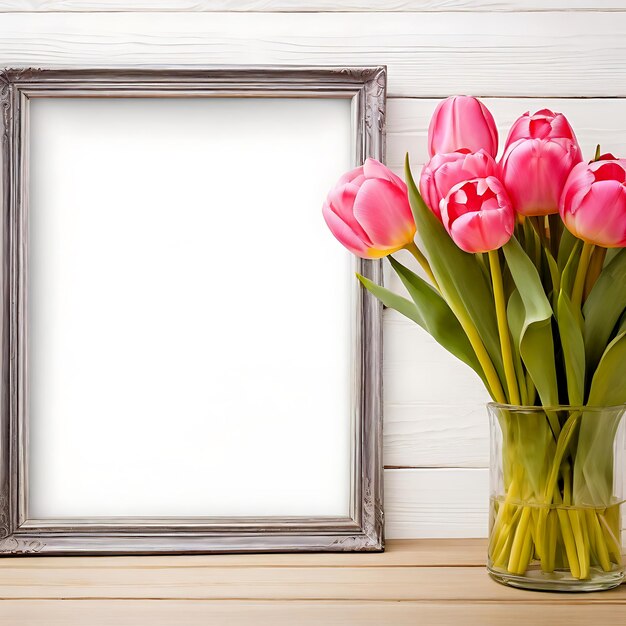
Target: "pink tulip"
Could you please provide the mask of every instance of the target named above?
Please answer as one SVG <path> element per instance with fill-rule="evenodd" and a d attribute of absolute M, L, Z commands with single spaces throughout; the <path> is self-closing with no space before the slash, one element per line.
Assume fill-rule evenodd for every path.
<path fill-rule="evenodd" d="M 496 166 L 494 159 L 482 149 L 475 153 L 471 153 L 466 148 L 452 153 L 437 154 L 423 167 L 420 179 L 420 193 L 425 202 L 441 221 L 441 215 L 439 207 L 442 199 L 446 196 L 452 187 L 460 182 L 476 178 L 484 178 L 495 174 Z"/>
<path fill-rule="evenodd" d="M 463 149 L 473 152 L 483 149 L 490 155 L 495 158 L 498 146 L 498 133 L 493 117 L 487 108 L 476 98 L 469 96 L 452 96 L 439 103 L 435 110 L 428 129 L 428 144 L 429 156 L 433 157 L 436 153 L 448 153 Z"/>
<path fill-rule="evenodd" d="M 509 199 L 501 182 L 492 175 L 485 178 L 478 178 L 460 183 L 453 187 L 441 204 L 441 212 L 444 226 L 456 244 L 463 250 L 470 253 L 485 252 L 497 249 L 509 241 L 513 233 L 515 221 L 515 215 Z"/>
<path fill-rule="evenodd" d="M 522 138 L 510 144 L 498 166 L 498 174 L 506 189 L 516 212 L 525 216 L 544 215 L 558 212 L 559 200 L 566 180 L 571 170 L 582 158 L 581 151 L 575 138 L 551 138 Z"/>
<path fill-rule="evenodd" d="M 617 159 L 610 154 L 605 154 L 597 161 L 590 163 L 580 163 L 571 171 L 564 188 L 560 205 L 560 214 L 568 230 L 586 242 L 610 248 L 615 247 L 626 247 L 626 159 Z"/>
<path fill-rule="evenodd" d="M 406 184 L 386 167 L 374 159 L 367 159 L 364 165 L 346 173 L 329 193 L 323 208 L 323 216 L 332 233 L 349 251 L 362 258 L 381 258 L 398 250 L 413 242 L 416 231 L 415 223 L 408 200 Z"/>
<path fill-rule="evenodd" d="M 505 146 L 505 153 L 510 145 L 521 139 L 568 139 L 576 143 L 576 136 L 570 124 L 563 114 L 559 113 L 555 113 L 548 109 L 542 109 L 532 115 L 528 112 L 525 113 L 516 120 L 509 131 Z"/>

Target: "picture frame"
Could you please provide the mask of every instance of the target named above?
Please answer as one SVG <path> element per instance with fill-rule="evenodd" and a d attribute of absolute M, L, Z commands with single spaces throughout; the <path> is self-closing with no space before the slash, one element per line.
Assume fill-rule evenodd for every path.
<path fill-rule="evenodd" d="M 281 551 L 379 551 L 383 549 L 382 380 L 382 306 L 353 279 L 353 369 L 351 377 L 349 514 L 344 516 L 101 516 L 35 518 L 29 514 L 29 469 L 34 461 L 29 455 L 29 374 L 34 364 L 29 349 L 29 154 L 30 144 L 29 105 L 37 98 L 313 98 L 345 99 L 351 103 L 353 165 L 358 165 L 370 156 L 384 161 L 386 74 L 385 67 L 217 67 L 186 69 L 157 68 L 139 69 L 9 69 L 0 71 L 0 196 L 2 208 L 2 280 L 0 447 L 0 555 L 141 554 L 174 554 Z M 382 281 L 381 261 L 356 260 L 352 269 L 378 283 Z"/>

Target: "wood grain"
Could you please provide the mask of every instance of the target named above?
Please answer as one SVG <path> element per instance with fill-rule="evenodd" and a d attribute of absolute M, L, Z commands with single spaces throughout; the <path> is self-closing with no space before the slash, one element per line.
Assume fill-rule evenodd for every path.
<path fill-rule="evenodd" d="M 488 422 L 485 404 L 490 399 L 480 380 L 473 371 L 445 350 L 425 331 L 393 310 L 387 309 L 384 313 L 384 358 L 383 362 L 385 411 L 384 420 L 384 464 L 389 467 L 488 467 Z M 394 290 L 401 291 L 392 280 Z M 403 254 L 397 257 L 406 261 Z"/>
<path fill-rule="evenodd" d="M 139 626 L 205 626 L 209 624 L 227 624 L 231 626 L 269 625 L 274 626 L 318 626 L 325 623 L 334 626 L 414 626 L 421 623 L 430 626 L 449 626 L 456 623 L 465 626 L 519 626 L 520 622 L 541 626 L 587 626 L 591 624 L 621 623 L 625 608 L 624 592 L 605 592 L 606 602 L 597 599 L 585 604 L 579 601 L 567 605 L 563 596 L 554 599 L 552 604 L 527 600 L 529 593 L 520 591 L 520 600 L 505 602 L 493 602 L 473 600 L 436 602 L 424 601 L 290 601 L 156 600 L 5 600 L 0 603 L 0 626 Z"/>
<path fill-rule="evenodd" d="M 253 624 L 279 626 L 327 623 L 335 625 L 426 624 L 432 626 L 453 624 L 505 626 L 526 623 L 573 626 L 619 620 L 626 606 L 626 586 L 609 592 L 575 595 L 523 592 L 494 583 L 487 575 L 484 565 L 486 541 L 467 540 L 389 541 L 385 554 L 323 554 L 141 557 L 75 557 L 3 559 L 0 563 L 0 626 L 114 626 L 165 625 L 190 626 L 212 623 L 234 626 Z"/>
<path fill-rule="evenodd" d="M 489 478 L 487 469 L 449 468 L 440 469 L 385 469 L 385 501 L 386 535 L 391 538 L 425 537 L 429 538 L 450 537 L 486 537 L 488 521 Z"/>
<path fill-rule="evenodd" d="M 389 65 L 389 96 L 422 96 L 438 97 L 454 93 L 508 96 L 626 96 L 626 74 L 622 60 L 626 52 L 626 13 L 570 13 L 565 20 L 560 13 L 408 13 L 338 13 L 329 20 L 327 14 L 255 13 L 129 13 L 5 14 L 0 21 L 0 65 L 29 66 L 81 66 L 251 64 L 318 64 Z"/>
<path fill-rule="evenodd" d="M 488 578 L 483 562 L 486 546 L 484 541 L 461 541 L 435 542 L 443 565 L 424 565 L 419 549 L 426 542 L 420 542 L 412 549 L 409 542 L 389 542 L 388 554 L 370 555 L 369 564 L 361 566 L 357 555 L 344 555 L 350 564 L 340 565 L 342 555 L 318 555 L 316 564 L 312 565 L 307 555 L 282 556 L 278 563 L 269 554 L 261 558 L 237 557 L 228 565 L 228 557 L 197 557 L 137 557 L 120 559 L 116 564 L 112 558 L 61 557 L 5 560 L 0 568 L 0 596 L 1 600 L 108 599 L 115 601 L 149 599 L 198 601 L 207 600 L 230 601 L 234 604 L 243 601 L 364 601 L 369 602 L 402 601 L 432 603 L 444 602 L 530 602 L 545 606 L 563 601 L 563 596 L 547 593 L 525 593 L 494 583 Z M 567 604 L 609 603 L 626 604 L 626 588 L 610 593 L 595 593 L 568 597 Z M 464 553 L 471 555 L 471 565 L 458 565 Z M 379 564 L 373 564 L 377 556 Z"/>
<path fill-rule="evenodd" d="M 377 0 L 310 0 L 303 2 L 294 0 L 93 0 L 0 0 L 0 11 L 47 12 L 90 12 L 123 11 L 131 12 L 144 11 L 169 11 L 210 12 L 227 11 L 250 12 L 324 12 L 369 11 L 384 12 L 411 11 L 445 11 L 449 12 L 462 11 L 496 11 L 500 12 L 521 11 L 571 11 L 626 10 L 626 3 L 622 0 L 602 0 L 596 3 L 591 0 Z"/>
<path fill-rule="evenodd" d="M 21 559 L 29 564 L 22 568 L 18 562 L 9 568 L 0 568 L 0 597 L 4 599 L 143 599 L 148 598 L 192 600 L 223 600 L 240 601 L 261 600 L 420 601 L 424 602 L 481 600 L 493 602 L 516 599 L 521 593 L 491 582 L 481 562 L 470 567 L 457 565 L 448 567 L 409 565 L 383 567 L 354 565 L 345 567 L 331 565 L 303 566 L 300 555 L 294 555 L 293 564 L 285 563 L 279 566 L 258 566 L 246 562 L 234 567 L 195 566 L 181 566 L 177 557 L 170 557 L 168 562 L 153 563 L 149 556 L 134 564 L 125 563 L 117 567 L 94 565 L 75 568 L 75 562 L 83 557 L 47 559 Z M 550 604 L 563 597 L 553 594 L 527 592 L 523 599 L 538 604 Z M 611 594 L 592 593 L 583 596 L 585 601 L 611 601 Z M 626 602 L 623 592 L 617 592 L 617 602 Z M 337 558 L 329 558 L 330 564 Z"/>

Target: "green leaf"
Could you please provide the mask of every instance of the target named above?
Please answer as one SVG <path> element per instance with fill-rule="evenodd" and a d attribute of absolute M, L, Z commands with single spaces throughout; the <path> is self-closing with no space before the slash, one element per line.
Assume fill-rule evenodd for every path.
<path fill-rule="evenodd" d="M 626 249 L 621 249 L 608 265 L 604 268 L 593 287 L 583 307 L 583 312 L 585 319 L 585 340 L 587 364 L 589 372 L 593 372 L 620 317 L 626 308 Z"/>
<path fill-rule="evenodd" d="M 424 323 L 420 325 L 441 345 L 452 354 L 471 367 L 482 379 L 486 383 L 483 371 L 472 347 L 460 323 L 444 299 L 425 281 L 391 256 L 388 258 L 393 268 L 408 291 Z"/>
<path fill-rule="evenodd" d="M 565 367 L 569 404 L 577 406 L 584 405 L 585 387 L 585 347 L 581 327 L 582 319 L 579 312 L 572 304 L 570 298 L 563 292 L 559 293 L 557 305 L 557 318 Z"/>
<path fill-rule="evenodd" d="M 614 452 L 615 436 L 624 412 L 620 407 L 604 409 L 600 412 L 588 410 L 583 412 L 577 440 L 577 445 L 573 459 L 573 482 L 572 503 L 576 505 L 589 506 L 597 508 L 604 508 L 614 503 L 613 491 L 614 479 Z"/>
<path fill-rule="evenodd" d="M 622 248 L 611 248 L 606 250 L 605 259 L 603 267 L 606 267 L 622 250 Z"/>
<path fill-rule="evenodd" d="M 574 475 L 574 496 L 577 503 L 595 506 L 607 506 L 611 501 L 613 482 L 613 448 L 616 432 L 624 412 L 619 406 L 626 402 L 626 378 L 623 371 L 626 366 L 626 331 L 623 330 L 610 342 L 601 358 L 592 380 L 591 387 L 587 404 L 593 407 L 618 407 L 610 410 L 607 408 L 600 413 L 590 411 L 585 413 L 581 425 L 575 458 Z"/>
<path fill-rule="evenodd" d="M 518 318 L 513 321 L 518 325 L 522 319 L 521 327 L 514 330 L 514 334 L 518 337 L 519 352 L 545 407 L 558 405 L 558 390 L 554 355 L 552 330 L 551 325 L 552 309 L 546 296 L 536 268 L 514 237 L 502 248 L 523 306 L 523 321 L 519 305 L 511 312 Z"/>
<path fill-rule="evenodd" d="M 420 238 L 443 296 L 453 310 L 465 312 L 478 332 L 497 373 L 501 383 L 505 380 L 494 303 L 490 286 L 476 258 L 460 249 L 450 237 L 439 220 L 424 203 L 418 191 L 411 173 L 407 154 L 405 170 L 410 202 Z"/>
<path fill-rule="evenodd" d="M 357 273 L 357 277 L 366 289 L 382 302 L 384 305 L 397 311 L 409 319 L 413 321 L 426 330 L 426 323 L 414 303 L 407 299 L 375 283 L 369 279 Z"/>
<path fill-rule="evenodd" d="M 588 406 L 614 406 L 626 403 L 626 377 L 623 372 L 626 367 L 626 331 L 621 331 L 608 345 L 600 361 L 592 379 L 588 402 Z"/>
<path fill-rule="evenodd" d="M 523 327 L 525 314 L 523 303 L 520 296 L 519 291 L 515 288 L 512 292 L 507 305 L 507 320 L 512 339 L 512 349 L 515 369 L 523 404 L 529 404 L 528 390 L 526 384 L 526 379 L 519 351 L 520 339 Z"/>

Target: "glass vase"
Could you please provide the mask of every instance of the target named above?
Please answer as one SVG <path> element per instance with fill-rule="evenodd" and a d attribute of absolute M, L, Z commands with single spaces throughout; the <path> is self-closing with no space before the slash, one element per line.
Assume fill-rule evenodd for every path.
<path fill-rule="evenodd" d="M 521 407 L 491 403 L 489 409 L 491 441 L 488 571 L 495 580 L 508 585 L 535 590 L 590 591 L 609 589 L 620 584 L 624 578 L 622 531 L 622 507 L 624 500 L 624 414 L 626 406 L 608 407 Z"/>

